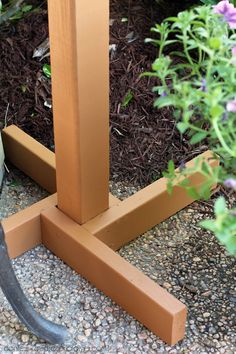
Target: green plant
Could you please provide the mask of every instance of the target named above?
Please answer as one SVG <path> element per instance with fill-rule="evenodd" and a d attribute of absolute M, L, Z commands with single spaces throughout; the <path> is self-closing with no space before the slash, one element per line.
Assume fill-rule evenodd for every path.
<path fill-rule="evenodd" d="M 236 219 L 236 209 L 232 210 L 229 210 L 226 205 L 225 201 L 223 197 L 219 197 L 216 202 L 214 207 L 215 219 L 209 220 L 205 220 L 200 223 L 201 226 L 215 233 L 215 234 L 221 243 L 226 246 L 228 250 L 231 254 L 235 254 L 235 241 Z"/>
<path fill-rule="evenodd" d="M 128 106 L 131 101 L 132 101 L 134 97 L 132 92 L 131 91 L 130 89 L 125 96 L 122 103 L 122 107 L 124 108 Z"/>
<path fill-rule="evenodd" d="M 33 6 L 28 4 L 23 1 L 25 0 L 12 0 L 6 1 L 4 2 L 0 0 L 0 25 L 5 22 L 9 20 L 16 20 L 21 19 L 24 15 L 32 10 Z"/>
<path fill-rule="evenodd" d="M 47 78 L 51 78 L 51 66 L 48 64 L 44 64 L 42 69 L 44 74 Z"/>
<path fill-rule="evenodd" d="M 220 166 L 212 169 L 207 162 L 197 159 L 194 167 L 190 169 L 183 164 L 176 173 L 173 161 L 169 162 L 168 171 L 163 174 L 168 178 L 168 190 L 171 191 L 174 185 L 178 184 L 187 189 L 191 196 L 197 199 L 210 197 L 213 186 L 220 183 L 236 191 L 236 46 L 236 35 L 230 28 L 236 28 L 236 10 L 227 2 L 221 1 L 214 9 L 210 6 L 200 6 L 190 10 L 179 13 L 177 17 L 170 17 L 150 30 L 158 35 L 157 39 L 147 39 L 146 42 L 150 42 L 159 47 L 159 54 L 152 67 L 153 72 L 143 74 L 159 78 L 160 84 L 154 87 L 153 91 L 157 93 L 159 97 L 155 100 L 155 106 L 159 108 L 170 106 L 175 107 L 175 115 L 177 122 L 177 127 L 181 135 L 187 136 L 191 144 L 201 143 L 205 138 L 216 158 L 220 158 Z M 235 210 L 229 210 L 225 207 L 218 208 L 219 204 L 223 205 L 222 196 L 215 206 L 216 219 L 201 225 L 214 232 L 218 238 L 227 248 L 230 253 L 236 255 L 236 221 Z M 203 186 L 199 189 L 194 188 L 186 176 L 196 170 L 206 178 Z M 168 48 L 168 55 L 164 54 Z M 231 17 L 232 12 L 235 16 Z"/>

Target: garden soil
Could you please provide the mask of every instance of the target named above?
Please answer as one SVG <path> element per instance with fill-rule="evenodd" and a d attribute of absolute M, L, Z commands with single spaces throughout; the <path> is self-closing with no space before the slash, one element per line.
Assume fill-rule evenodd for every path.
<path fill-rule="evenodd" d="M 157 6 L 156 1 L 144 0 L 129 1 L 125 0 L 112 0 L 110 7 L 110 130 L 110 168 L 111 180 L 132 183 L 143 187 L 160 177 L 165 169 L 169 160 L 173 159 L 177 165 L 190 159 L 207 149 L 206 145 L 191 147 L 185 138 L 181 137 L 177 130 L 172 108 L 166 108 L 158 111 L 153 105 L 155 96 L 152 92 L 152 87 L 158 83 L 154 79 L 146 78 L 140 78 L 140 74 L 151 69 L 151 65 L 157 54 L 157 50 L 154 46 L 144 43 L 144 39 L 150 36 L 150 29 L 156 22 L 161 20 L 167 15 L 165 11 L 168 6 Z M 50 149 L 54 149 L 52 112 L 51 103 L 51 80 L 45 76 L 42 69 L 44 64 L 49 64 L 50 60 L 49 55 L 44 58 L 33 58 L 34 50 L 43 43 L 48 36 L 48 25 L 46 1 L 33 0 L 28 2 L 34 5 L 35 10 L 18 21 L 10 21 L 0 27 L 0 124 L 2 129 L 5 125 L 15 124 Z M 132 98 L 128 104 L 124 105 L 125 99 L 129 94 Z M 172 6 L 172 13 L 177 12 L 176 5 Z M 91 87 L 91 100 L 93 92 Z"/>

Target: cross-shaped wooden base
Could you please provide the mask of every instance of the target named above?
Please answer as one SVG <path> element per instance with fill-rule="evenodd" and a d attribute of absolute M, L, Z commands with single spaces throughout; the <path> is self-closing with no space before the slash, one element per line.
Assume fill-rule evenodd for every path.
<path fill-rule="evenodd" d="M 3 130 L 3 140 L 6 156 L 13 164 L 51 193 L 57 193 L 10 217 L 2 222 L 10 255 L 13 258 L 42 243 L 69 265 L 116 302 L 147 327 L 169 344 L 174 344 L 184 337 L 187 310 L 185 306 L 166 291 L 114 252 L 124 245 L 186 206 L 193 201 L 182 188 L 176 186 L 171 197 L 166 191 L 166 181 L 163 177 L 122 202 L 109 193 L 109 21 L 109 0 L 48 0 L 49 12 L 50 45 L 52 74 L 54 128 L 56 155 L 13 125 Z M 202 175 L 196 173 L 188 177 L 194 186 L 200 186 L 204 180 Z M 212 166 L 217 165 L 210 152 L 206 152 L 201 155 Z M 195 161 L 190 161 L 187 165 L 192 165 Z"/>
<path fill-rule="evenodd" d="M 168 195 L 166 188 L 166 180 L 162 178 L 123 201 L 120 201 L 111 194 L 109 198 L 109 208 L 97 216 L 80 225 L 57 208 L 57 195 L 54 194 L 18 213 L 2 221 L 10 256 L 14 258 L 42 243 L 55 254 L 116 302 L 152 331 L 169 344 L 174 344 L 183 338 L 185 330 L 185 325 L 187 310 L 185 306 L 165 290 L 117 254 L 116 250 L 191 203 L 193 201 L 181 187 L 175 187 L 172 196 Z M 15 126 L 10 126 L 3 131 L 3 140 L 6 157 L 17 167 L 24 172 L 51 193 L 56 193 L 56 181 L 55 158 L 54 154 Z M 190 179 L 194 185 L 199 186 L 203 180 L 201 174 L 193 174 Z M 205 152 L 201 156 L 213 166 L 217 163 L 212 158 L 212 152 Z M 187 164 L 193 165 L 194 159 Z"/>

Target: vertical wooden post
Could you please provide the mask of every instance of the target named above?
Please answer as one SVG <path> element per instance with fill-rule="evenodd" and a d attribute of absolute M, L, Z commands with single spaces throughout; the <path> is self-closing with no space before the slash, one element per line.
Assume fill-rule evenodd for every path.
<path fill-rule="evenodd" d="M 109 188 L 109 88 L 109 0 L 93 0 L 89 2 L 85 0 L 48 0 L 49 16 L 49 28 L 51 48 L 52 83 L 54 123 L 58 201 L 58 208 L 77 222 L 81 224 L 96 216 L 108 208 Z"/>

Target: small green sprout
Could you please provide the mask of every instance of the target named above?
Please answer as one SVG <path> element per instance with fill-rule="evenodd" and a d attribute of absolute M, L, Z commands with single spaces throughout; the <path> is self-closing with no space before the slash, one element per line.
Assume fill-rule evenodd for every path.
<path fill-rule="evenodd" d="M 132 92 L 130 91 L 132 90 L 129 90 L 124 98 L 122 103 L 122 107 L 124 107 L 124 108 L 128 106 L 131 101 L 132 101 L 134 97 Z"/>
<path fill-rule="evenodd" d="M 51 66 L 48 64 L 44 64 L 42 69 L 44 74 L 47 78 L 51 78 Z"/>

